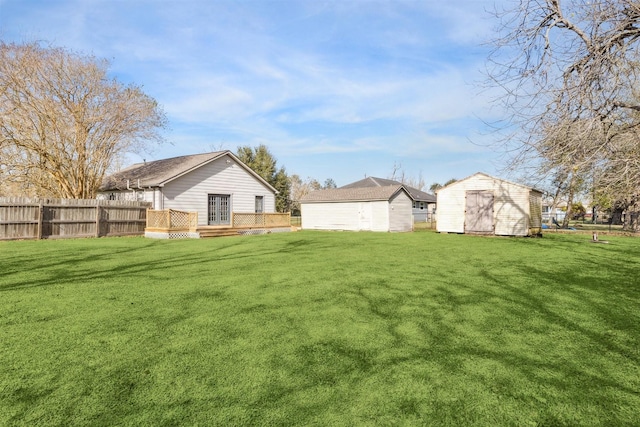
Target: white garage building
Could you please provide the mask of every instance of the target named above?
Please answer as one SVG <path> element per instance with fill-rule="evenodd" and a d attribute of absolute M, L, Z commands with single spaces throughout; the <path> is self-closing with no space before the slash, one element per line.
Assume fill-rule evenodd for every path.
<path fill-rule="evenodd" d="M 412 212 L 413 200 L 410 194 L 403 185 L 386 186 L 362 188 L 343 188 L 312 191 L 301 199 L 302 229 L 367 231 L 400 232 L 413 230 L 413 217 Z"/>

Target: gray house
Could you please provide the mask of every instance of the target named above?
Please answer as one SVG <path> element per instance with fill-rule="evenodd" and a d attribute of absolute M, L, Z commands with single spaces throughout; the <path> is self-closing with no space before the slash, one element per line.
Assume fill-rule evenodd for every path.
<path fill-rule="evenodd" d="M 302 229 L 328 230 L 373 231 L 395 232 L 404 231 L 412 231 L 413 227 L 412 208 L 413 201 L 408 190 L 401 185 L 354 188 L 342 188 L 312 191 L 302 198 L 300 202 L 301 206 Z"/>
<path fill-rule="evenodd" d="M 346 189 L 365 188 L 403 185 L 404 187 L 409 193 L 412 199 L 412 212 L 414 222 L 424 222 L 432 219 L 436 208 L 436 196 L 406 185 L 394 180 L 372 177 L 369 177 L 341 187 L 339 188 Z"/>
<path fill-rule="evenodd" d="M 275 213 L 275 201 L 276 189 L 238 159 L 234 154 L 228 151 L 223 151 L 177 157 L 135 164 L 105 178 L 99 189 L 98 198 L 114 200 L 134 200 L 151 202 L 153 208 L 159 210 L 172 209 L 198 213 L 198 226 L 230 224 L 232 212 L 245 213 Z"/>

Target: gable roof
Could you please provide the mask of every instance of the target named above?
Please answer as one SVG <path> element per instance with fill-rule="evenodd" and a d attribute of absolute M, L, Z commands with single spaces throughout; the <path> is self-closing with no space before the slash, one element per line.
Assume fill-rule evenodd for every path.
<path fill-rule="evenodd" d="M 405 185 L 400 182 L 394 180 L 372 177 L 368 177 L 359 181 L 340 187 L 342 189 L 364 188 L 401 185 L 407 190 L 411 198 L 415 201 L 421 201 L 431 203 L 436 203 L 436 197 L 430 194 L 412 187 Z"/>
<path fill-rule="evenodd" d="M 394 197 L 398 192 L 404 192 L 411 198 L 410 194 L 403 185 L 388 185 L 390 186 L 374 187 L 350 188 L 341 188 L 320 190 L 312 191 L 301 198 L 300 203 L 335 202 L 349 202 L 372 201 L 387 201 Z"/>
<path fill-rule="evenodd" d="M 491 179 L 496 181 L 500 181 L 505 183 L 523 188 L 541 193 L 543 193 L 543 191 L 534 188 L 529 186 L 514 182 L 495 177 L 482 172 L 477 172 L 473 174 L 462 179 L 456 181 L 446 186 L 439 189 L 440 192 L 443 189 L 448 188 L 464 181 L 471 179 L 475 177 L 480 176 Z"/>
<path fill-rule="evenodd" d="M 130 188 L 139 188 L 160 187 L 190 172 L 225 156 L 229 156 L 235 162 L 268 188 L 276 194 L 276 189 L 249 167 L 230 151 L 222 151 L 176 157 L 154 161 L 134 164 L 111 175 L 104 178 L 98 191 L 124 190 Z"/>

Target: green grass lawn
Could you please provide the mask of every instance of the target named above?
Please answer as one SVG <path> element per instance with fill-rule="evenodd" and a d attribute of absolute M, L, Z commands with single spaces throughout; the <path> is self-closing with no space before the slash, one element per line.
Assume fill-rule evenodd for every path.
<path fill-rule="evenodd" d="M 590 235 L 548 235 L 540 239 L 479 237 L 421 232 L 398 234 L 305 231 L 272 235 L 174 241 L 127 238 L 0 242 L 0 425 L 225 425 L 389 425 L 632 426 L 640 420 L 640 239 L 608 236 L 609 244 L 590 244 Z"/>

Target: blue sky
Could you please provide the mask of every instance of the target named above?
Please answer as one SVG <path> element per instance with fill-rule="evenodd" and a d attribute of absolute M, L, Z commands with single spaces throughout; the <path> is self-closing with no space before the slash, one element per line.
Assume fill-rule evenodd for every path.
<path fill-rule="evenodd" d="M 138 84 L 161 104 L 171 124 L 165 136 L 172 143 L 159 146 L 150 153 L 130 156 L 132 162 L 226 149 L 236 152 L 237 146 L 265 144 L 289 173 L 321 180 L 332 178 L 341 186 L 368 176 L 388 177 L 398 164 L 408 176 L 422 176 L 428 185 L 454 178 L 460 179 L 478 171 L 496 175 L 500 173 L 501 154 L 487 147 L 494 138 L 484 124 L 501 118 L 491 106 L 492 95 L 479 89 L 488 48 L 481 43 L 491 38 L 495 23 L 485 11 L 495 2 L 482 0 L 360 1 L 92 0 L 0 0 L 0 38 L 15 42 L 39 40 L 112 60 L 111 73 L 121 81 Z"/>

